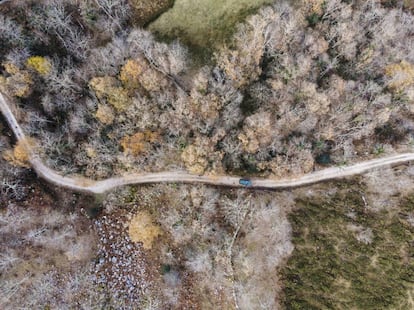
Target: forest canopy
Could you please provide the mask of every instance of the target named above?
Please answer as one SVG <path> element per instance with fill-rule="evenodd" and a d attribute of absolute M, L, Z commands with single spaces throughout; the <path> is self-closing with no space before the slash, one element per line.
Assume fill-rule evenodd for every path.
<path fill-rule="evenodd" d="M 282 1 L 263 7 L 236 27 L 231 37 L 216 47 L 213 58 L 203 66 L 192 61 L 192 51 L 178 39 L 167 43 L 156 40 L 150 31 L 134 26 L 141 23 L 133 8 L 138 2 L 121 0 L 73 1 L 10 2 L 1 6 L 0 25 L 0 86 L 8 95 L 14 96 L 24 112 L 24 129 L 44 147 L 38 150 L 50 166 L 63 172 L 74 172 L 98 179 L 131 171 L 156 171 L 181 168 L 194 173 L 241 174 L 279 177 L 306 173 L 323 165 L 340 164 L 405 149 L 412 144 L 414 85 L 414 20 L 408 3 L 391 6 L 390 1 L 301 1 L 292 4 Z"/>

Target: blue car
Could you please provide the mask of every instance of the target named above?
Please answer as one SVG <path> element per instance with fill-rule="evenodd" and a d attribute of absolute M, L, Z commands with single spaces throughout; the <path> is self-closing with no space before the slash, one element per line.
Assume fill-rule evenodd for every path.
<path fill-rule="evenodd" d="M 239 184 L 247 187 L 248 186 L 252 186 L 252 184 L 251 180 L 245 179 L 240 179 L 239 182 Z"/>

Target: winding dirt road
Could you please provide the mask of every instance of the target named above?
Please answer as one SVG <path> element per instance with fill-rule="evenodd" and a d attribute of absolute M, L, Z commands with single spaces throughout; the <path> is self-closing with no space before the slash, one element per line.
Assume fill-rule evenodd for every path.
<path fill-rule="evenodd" d="M 243 187 L 239 182 L 240 177 L 230 176 L 213 176 L 205 175 L 201 176 L 179 171 L 171 171 L 156 173 L 134 174 L 129 174 L 97 181 L 75 176 L 63 176 L 44 165 L 39 157 L 32 149 L 28 143 L 25 134 L 17 121 L 8 103 L 0 92 L 0 109 L 5 119 L 19 142 L 25 146 L 29 154 L 29 162 L 38 175 L 44 179 L 55 185 L 77 191 L 92 194 L 101 194 L 118 187 L 126 185 L 156 183 L 164 182 L 195 183 L 200 183 L 220 186 Z M 323 181 L 337 179 L 349 176 L 360 174 L 373 169 L 383 167 L 399 164 L 414 160 L 414 153 L 404 153 L 377 159 L 370 160 L 348 166 L 338 167 L 332 167 L 298 177 L 294 178 L 277 179 L 261 179 L 255 178 L 251 179 L 252 184 L 249 188 L 277 189 L 292 188 L 311 184 Z"/>

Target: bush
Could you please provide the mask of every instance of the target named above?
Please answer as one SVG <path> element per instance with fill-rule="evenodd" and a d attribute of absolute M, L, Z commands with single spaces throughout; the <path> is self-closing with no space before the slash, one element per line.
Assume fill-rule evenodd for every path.
<path fill-rule="evenodd" d="M 319 14 L 315 13 L 314 13 L 310 15 L 306 18 L 310 27 L 314 27 L 320 22 L 321 18 Z"/>

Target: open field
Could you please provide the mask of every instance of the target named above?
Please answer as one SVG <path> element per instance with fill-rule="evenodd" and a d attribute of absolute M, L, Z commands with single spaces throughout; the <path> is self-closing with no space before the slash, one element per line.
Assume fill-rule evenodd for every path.
<path fill-rule="evenodd" d="M 355 190 L 356 186 L 342 183 L 336 194 L 297 201 L 297 209 L 288 216 L 292 227 L 292 242 L 295 248 L 282 273 L 284 288 L 284 306 L 289 309 L 412 309 L 413 279 L 414 266 L 412 242 L 414 229 L 411 218 L 413 213 L 413 196 L 403 197 L 398 204 L 379 210 L 375 210 L 369 207 L 370 202 L 364 200 L 366 189 L 360 186 Z"/>
<path fill-rule="evenodd" d="M 198 48 L 208 48 L 221 43 L 233 33 L 235 26 L 256 9 L 263 5 L 274 2 L 270 0 L 176 0 L 173 8 L 169 10 L 161 16 L 149 26 L 150 30 L 165 38 L 172 39 L 178 38 L 190 46 Z"/>

